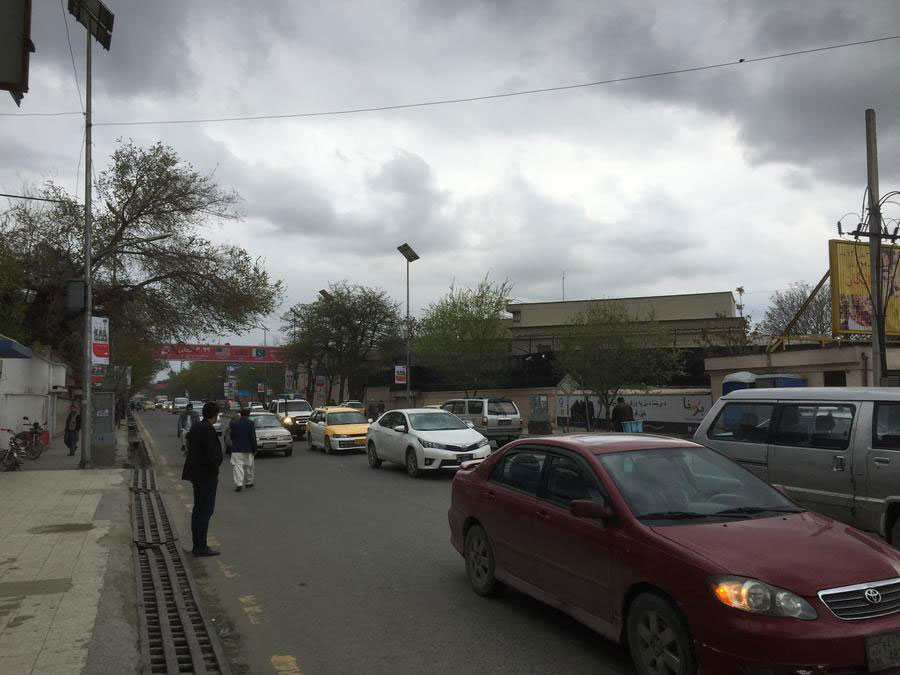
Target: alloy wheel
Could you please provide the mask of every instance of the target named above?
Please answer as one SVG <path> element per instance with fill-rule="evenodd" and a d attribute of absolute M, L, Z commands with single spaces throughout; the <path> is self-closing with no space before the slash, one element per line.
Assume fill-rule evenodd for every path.
<path fill-rule="evenodd" d="M 488 578 L 490 571 L 490 557 L 485 539 L 479 533 L 471 537 L 467 560 L 473 579 L 479 586 L 484 585 Z"/>
<path fill-rule="evenodd" d="M 681 675 L 682 659 L 681 649 L 675 631 L 660 614 L 651 609 L 647 609 L 639 617 L 637 634 L 638 638 L 638 650 L 643 665 L 651 672 L 660 675 Z"/>
<path fill-rule="evenodd" d="M 407 472 L 409 476 L 414 477 L 418 476 L 419 470 L 416 455 L 414 450 L 411 448 L 407 450 L 406 458 L 406 462 Z"/>

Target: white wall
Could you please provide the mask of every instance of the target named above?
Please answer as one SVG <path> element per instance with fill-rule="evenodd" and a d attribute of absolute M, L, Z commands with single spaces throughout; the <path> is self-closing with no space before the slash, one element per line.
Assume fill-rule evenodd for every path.
<path fill-rule="evenodd" d="M 52 436 L 61 434 L 63 430 L 60 420 L 60 410 L 68 410 L 69 401 L 65 390 L 53 390 L 53 386 L 64 387 L 66 380 L 66 365 L 54 362 L 36 354 L 29 359 L 0 359 L 0 427 L 13 429 L 19 431 L 24 429 L 22 416 L 28 416 L 32 422 L 39 421 L 46 427 Z M 8 442 L 8 435 L 0 432 L 0 447 L 5 447 Z"/>

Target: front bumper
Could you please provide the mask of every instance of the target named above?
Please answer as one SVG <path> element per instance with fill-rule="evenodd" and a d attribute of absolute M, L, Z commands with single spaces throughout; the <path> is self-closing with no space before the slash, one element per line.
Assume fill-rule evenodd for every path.
<path fill-rule="evenodd" d="M 420 454 L 419 469 L 424 470 L 457 469 L 463 461 L 487 458 L 491 453 L 491 446 L 487 444 L 475 450 L 470 451 L 460 452 L 431 448 L 420 448 Z"/>
<path fill-rule="evenodd" d="M 291 432 L 294 437 L 301 438 L 305 436 L 308 418 L 290 417 L 291 421 L 288 423 L 288 417 L 285 417 L 282 421 L 284 428 Z"/>
<path fill-rule="evenodd" d="M 348 451 L 355 450 L 361 451 L 366 449 L 367 437 L 365 434 L 360 436 L 344 437 L 331 436 L 331 449 Z"/>
<path fill-rule="evenodd" d="M 276 439 L 265 438 L 267 439 L 257 438 L 257 452 L 265 452 L 282 451 L 290 449 L 292 447 L 293 439 L 292 437 L 280 437 Z"/>
<path fill-rule="evenodd" d="M 711 635 L 694 635 L 700 675 L 836 675 L 854 675 L 868 673 L 865 637 L 900 631 L 900 613 L 868 620 L 844 621 L 837 618 L 821 602 L 812 602 L 820 616 L 817 620 L 807 621 L 746 615 L 735 611 L 716 617 L 716 627 Z"/>

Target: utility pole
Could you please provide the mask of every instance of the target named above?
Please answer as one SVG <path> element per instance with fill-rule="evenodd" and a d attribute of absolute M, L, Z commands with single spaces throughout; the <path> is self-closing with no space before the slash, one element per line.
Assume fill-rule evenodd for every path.
<path fill-rule="evenodd" d="M 81 415 L 82 427 L 82 448 L 80 462 L 80 468 L 91 468 L 92 408 L 92 285 L 91 231 L 92 175 L 91 129 L 92 125 L 91 106 L 92 79 L 91 72 L 92 33 L 89 29 L 86 33 L 86 95 L 85 118 L 85 193 L 84 216 L 84 266 L 85 290 L 83 392 Z"/>
<path fill-rule="evenodd" d="M 564 303 L 565 299 L 565 271 L 563 271 L 562 276 L 562 300 Z"/>
<path fill-rule="evenodd" d="M 882 279 L 881 268 L 881 241 L 882 229 L 881 222 L 875 110 L 870 108 L 865 111 L 867 163 L 867 173 L 869 205 L 870 288 L 873 311 L 872 330 L 872 350 L 873 384 L 877 386 L 883 386 L 886 366 Z"/>
<path fill-rule="evenodd" d="M 411 339 L 410 306 L 410 263 L 419 259 L 418 254 L 410 247 L 407 242 L 397 247 L 406 260 L 406 349 L 406 384 L 407 406 L 412 408 L 411 397 L 411 367 L 410 369 Z"/>

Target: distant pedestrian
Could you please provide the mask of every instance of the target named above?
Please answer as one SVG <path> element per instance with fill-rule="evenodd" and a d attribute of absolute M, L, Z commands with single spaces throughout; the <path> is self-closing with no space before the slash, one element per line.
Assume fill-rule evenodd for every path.
<path fill-rule="evenodd" d="M 181 450 L 183 454 L 187 451 L 187 434 L 194 424 L 198 423 L 200 420 L 198 413 L 194 411 L 190 401 L 186 406 L 185 410 L 179 415 L 177 431 L 177 435 L 181 440 Z"/>
<path fill-rule="evenodd" d="M 121 423 L 122 418 L 125 416 L 125 405 L 123 400 L 117 399 L 115 406 L 115 420 L 116 428 L 119 428 Z"/>
<path fill-rule="evenodd" d="M 81 417 L 78 413 L 75 404 L 71 404 L 69 412 L 66 419 L 64 429 L 64 444 L 69 448 L 68 456 L 72 456 L 76 453 L 81 427 Z"/>
<path fill-rule="evenodd" d="M 253 488 L 255 471 L 254 458 L 257 448 L 256 430 L 254 422 L 249 418 L 250 408 L 242 408 L 239 418 L 233 421 L 229 426 L 229 434 L 231 442 L 231 461 L 236 492 L 240 492 L 244 487 Z"/>
<path fill-rule="evenodd" d="M 187 436 L 188 447 L 181 479 L 192 482 L 194 500 L 191 519 L 191 526 L 193 547 L 192 552 L 195 556 L 202 557 L 220 555 L 219 551 L 209 548 L 207 541 L 209 523 L 214 511 L 218 480 L 219 468 L 223 459 L 222 448 L 216 431 L 213 425 L 217 418 L 219 411 L 217 404 L 210 402 L 203 405 L 202 415 L 203 419 L 192 426 Z"/>
<path fill-rule="evenodd" d="M 622 396 L 618 396 L 616 404 L 611 411 L 611 421 L 613 425 L 613 430 L 620 432 L 624 430 L 622 422 L 634 420 L 634 413 L 631 405 L 625 402 L 625 400 Z"/>

